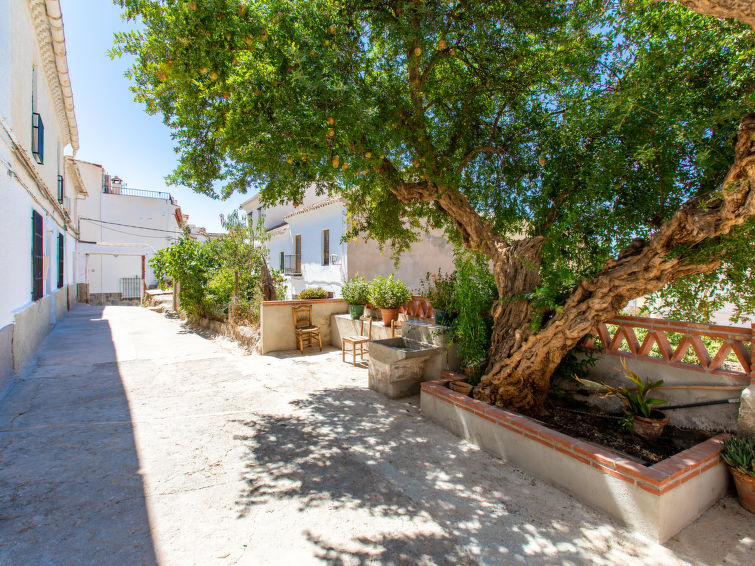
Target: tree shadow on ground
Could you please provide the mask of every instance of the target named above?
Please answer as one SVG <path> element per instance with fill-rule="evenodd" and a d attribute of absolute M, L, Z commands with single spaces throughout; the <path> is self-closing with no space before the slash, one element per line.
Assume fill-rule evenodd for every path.
<path fill-rule="evenodd" d="M 366 519 L 361 533 L 357 527 L 344 541 L 322 524 L 297 523 L 317 556 L 331 564 L 394 563 L 535 563 L 539 564 L 640 562 L 651 557 L 662 562 L 665 549 L 647 542 L 627 545 L 615 540 L 618 535 L 626 541 L 627 535 L 612 520 L 526 474 L 467 445 L 421 417 L 416 407 L 385 399 L 362 387 L 320 391 L 293 403 L 296 416 L 260 415 L 242 423 L 250 433 L 236 437 L 248 447 L 248 460 L 244 477 L 247 487 L 238 500 L 239 517 L 250 515 L 257 506 L 286 503 L 302 514 L 315 510 L 334 524 L 356 514 Z"/>

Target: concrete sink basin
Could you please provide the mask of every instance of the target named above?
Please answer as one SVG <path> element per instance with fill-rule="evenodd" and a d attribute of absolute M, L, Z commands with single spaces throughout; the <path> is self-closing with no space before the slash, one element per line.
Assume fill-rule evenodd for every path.
<path fill-rule="evenodd" d="M 418 394 L 421 382 L 426 380 L 425 375 L 425 362 L 431 358 L 438 357 L 443 353 L 441 347 L 401 337 L 373 341 L 369 342 L 369 372 L 368 383 L 370 388 L 382 393 L 391 399 L 395 399 Z M 433 375 L 426 378 L 432 379 Z"/>

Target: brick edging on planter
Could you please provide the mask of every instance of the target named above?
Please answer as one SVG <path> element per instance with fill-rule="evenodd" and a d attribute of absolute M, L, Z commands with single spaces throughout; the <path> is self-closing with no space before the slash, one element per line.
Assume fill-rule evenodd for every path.
<path fill-rule="evenodd" d="M 549 428 L 527 417 L 475 399 L 456 392 L 447 387 L 448 381 L 467 380 L 465 375 L 442 370 L 440 380 L 421 383 L 422 392 L 440 399 L 464 410 L 560 452 L 600 471 L 639 487 L 654 495 L 662 495 L 715 466 L 721 464 L 720 453 L 723 443 L 730 435 L 721 434 L 650 467 L 637 463 L 609 450 L 585 441 L 576 439 Z"/>
<path fill-rule="evenodd" d="M 307 299 L 285 300 L 263 301 L 260 306 L 290 306 L 312 304 L 335 303 L 345 303 L 344 299 L 340 298 L 327 298 L 323 299 Z"/>

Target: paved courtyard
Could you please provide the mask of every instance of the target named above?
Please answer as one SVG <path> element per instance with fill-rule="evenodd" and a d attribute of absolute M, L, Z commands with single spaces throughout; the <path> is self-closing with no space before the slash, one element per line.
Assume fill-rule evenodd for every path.
<path fill-rule="evenodd" d="M 93 307 L 79 304 L 48 336 L 35 360 L 0 404 L 0 565 L 162 564 L 538 564 L 755 564 L 755 520 L 728 496 L 666 545 L 656 545 L 549 485 L 483 453 L 422 418 L 417 399 L 390 402 L 366 388 L 366 370 L 341 363 L 339 351 L 248 356 L 224 340 L 208 340 L 189 330 L 182 321 L 137 307 Z"/>

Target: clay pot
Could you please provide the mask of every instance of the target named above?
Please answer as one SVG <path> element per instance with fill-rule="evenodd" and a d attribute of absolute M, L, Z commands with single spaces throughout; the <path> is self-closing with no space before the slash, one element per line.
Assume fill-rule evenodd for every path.
<path fill-rule="evenodd" d="M 733 477 L 737 492 L 740 505 L 749 512 L 755 513 L 755 477 L 746 474 L 734 468 L 728 467 Z"/>
<path fill-rule="evenodd" d="M 653 411 L 650 418 L 647 418 L 635 415 L 632 420 L 632 425 L 631 432 L 636 436 L 648 442 L 652 442 L 658 439 L 669 420 L 669 416 L 659 411 Z"/>
<path fill-rule="evenodd" d="M 388 309 L 380 308 L 383 323 L 385 327 L 390 327 L 392 321 L 397 320 L 400 308 Z"/>
<path fill-rule="evenodd" d="M 465 395 L 469 396 L 473 389 L 472 385 L 464 381 L 449 381 L 449 386 L 452 390 Z"/>

